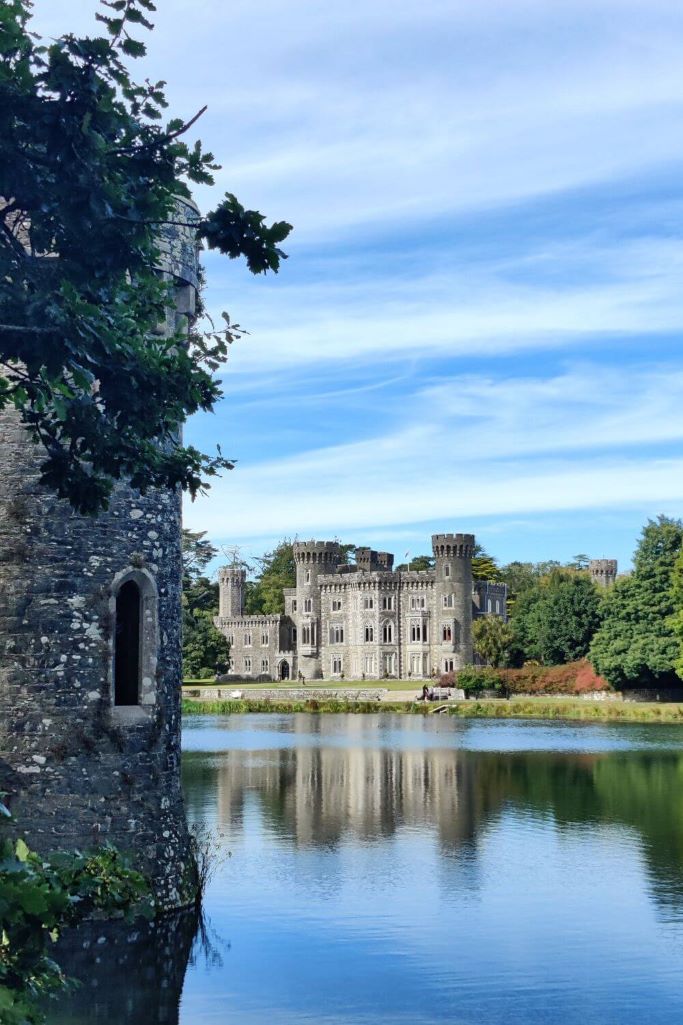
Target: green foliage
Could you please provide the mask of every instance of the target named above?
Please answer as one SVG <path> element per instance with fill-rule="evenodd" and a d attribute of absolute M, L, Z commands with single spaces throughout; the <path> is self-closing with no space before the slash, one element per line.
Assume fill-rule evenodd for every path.
<path fill-rule="evenodd" d="M 219 609 L 219 593 L 218 584 L 209 580 L 202 572 L 217 553 L 217 549 L 206 540 L 205 532 L 193 532 L 184 529 L 182 542 L 183 564 L 183 594 L 182 601 L 183 623 L 183 678 L 203 678 L 226 672 L 230 663 L 230 647 L 226 638 L 214 625 L 213 620 Z"/>
<path fill-rule="evenodd" d="M 499 616 L 484 616 L 476 619 L 473 624 L 473 638 L 475 651 L 489 664 L 496 668 L 507 665 L 514 638 L 513 630 L 509 623 L 504 622 Z"/>
<path fill-rule="evenodd" d="M 268 552 L 258 561 L 259 571 L 255 581 L 249 581 L 245 593 L 245 613 L 250 614 L 259 614 L 274 615 L 284 613 L 284 600 L 283 589 L 296 587 L 296 568 L 293 551 L 293 542 L 288 539 L 283 539 L 272 552 Z"/>
<path fill-rule="evenodd" d="M 683 544 L 683 521 L 661 516 L 656 520 L 649 520 L 642 532 L 634 560 L 634 571 L 631 576 L 617 581 L 604 598 L 604 620 L 591 645 L 589 657 L 596 670 L 616 688 L 671 685 L 676 682 L 675 669 L 679 656 L 675 618 L 677 587 L 674 571 Z"/>
<path fill-rule="evenodd" d="M 115 479 L 125 478 L 142 491 L 154 485 L 185 488 L 194 496 L 218 472 L 233 465 L 220 451 L 212 458 L 180 442 L 178 428 L 189 414 L 211 409 L 221 393 L 214 373 L 226 356 L 228 345 L 243 332 L 225 315 L 224 330 L 192 331 L 186 345 L 181 333 L 168 339 L 157 327 L 164 321 L 173 288 L 160 275 L 159 235 L 182 231 L 231 258 L 244 256 L 251 272 L 277 271 L 285 255 L 279 247 L 291 228 L 282 221 L 267 227 L 261 214 L 244 209 L 231 193 L 203 219 L 177 198 L 189 196 L 188 183 L 211 184 L 218 165 L 199 143 L 187 144 L 181 139 L 196 120 L 166 119 L 165 82 L 135 83 L 126 64 L 146 52 L 131 31 L 153 28 L 147 16 L 156 9 L 151 0 L 101 0 L 101 37 L 80 39 L 69 33 L 47 43 L 30 32 L 31 0 L 8 0 L 0 6 L 0 406 L 15 405 L 32 439 L 43 448 L 42 481 L 81 512 L 92 513 L 106 506 Z"/>
<path fill-rule="evenodd" d="M 592 639 L 601 621 L 601 595 L 586 573 L 555 569 L 546 577 L 542 577 L 521 596 L 513 608 L 513 620 L 514 642 L 517 661 L 536 660 L 544 665 L 557 665 L 576 661 L 586 656 Z"/>
<path fill-rule="evenodd" d="M 674 665 L 675 670 L 679 678 L 683 679 L 683 548 L 675 559 L 672 575 L 672 602 L 674 610 L 670 620 L 670 625 L 678 646 L 677 656 Z"/>
<path fill-rule="evenodd" d="M 469 666 L 458 671 L 455 677 L 455 685 L 463 690 L 467 696 L 480 694 L 485 690 L 496 690 L 504 692 L 505 688 L 505 678 L 493 668 Z"/>
<path fill-rule="evenodd" d="M 427 555 L 419 555 L 411 559 L 409 563 L 401 563 L 396 568 L 397 571 L 426 571 L 434 568 L 435 562 L 433 556 Z"/>
<path fill-rule="evenodd" d="M 148 885 L 140 874 L 129 867 L 124 858 L 113 847 L 105 846 L 92 853 L 58 853 L 45 857 L 38 856 L 20 839 L 14 843 L 6 838 L 0 841 L 0 1020 L 6 1025 L 31 1025 L 44 1021 L 35 1004 L 66 985 L 66 980 L 59 967 L 50 956 L 50 950 L 63 928 L 75 925 L 95 912 L 145 915 L 151 917 L 153 909 Z"/>

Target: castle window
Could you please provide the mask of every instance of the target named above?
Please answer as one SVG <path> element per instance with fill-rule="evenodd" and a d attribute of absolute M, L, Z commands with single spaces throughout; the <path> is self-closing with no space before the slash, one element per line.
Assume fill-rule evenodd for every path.
<path fill-rule="evenodd" d="M 366 643 L 373 642 L 374 640 L 374 627 L 370 624 L 366 624 L 364 631 L 364 639 Z"/>
<path fill-rule="evenodd" d="M 304 612 L 309 614 L 312 610 L 312 599 L 308 598 L 310 599 L 304 599 Z"/>
<path fill-rule="evenodd" d="M 308 624 L 302 626 L 302 644 L 310 647 L 311 641 L 311 626 Z"/>
<path fill-rule="evenodd" d="M 234 635 L 231 633 L 229 633 L 226 638 L 227 642 L 230 646 L 234 646 Z"/>
<path fill-rule="evenodd" d="M 342 657 L 336 656 L 331 659 L 331 671 L 333 675 L 339 675 L 342 673 L 343 665 Z"/>
<path fill-rule="evenodd" d="M 411 596 L 411 609 L 424 609 L 426 606 L 426 598 L 423 596 Z"/>
<path fill-rule="evenodd" d="M 375 670 L 375 659 L 374 655 L 367 655 L 364 659 L 364 670 L 366 674 L 374 674 Z"/>
<path fill-rule="evenodd" d="M 450 672 L 454 671 L 454 659 L 445 659 L 443 663 L 444 672 Z"/>
<path fill-rule="evenodd" d="M 331 608 L 332 612 L 341 611 L 342 607 L 342 599 L 332 599 Z"/>
<path fill-rule="evenodd" d="M 363 606 L 365 610 L 372 610 L 374 607 L 374 598 L 371 596 L 365 596 Z"/>
<path fill-rule="evenodd" d="M 135 705 L 139 704 L 141 650 L 141 596 L 139 587 L 132 579 L 121 586 L 116 597 L 116 623 L 114 661 L 114 705 Z"/>
<path fill-rule="evenodd" d="M 450 565 L 446 564 L 444 567 L 444 575 L 446 578 L 450 577 Z"/>
<path fill-rule="evenodd" d="M 252 658 L 248 657 L 244 659 L 244 671 L 246 675 L 251 674 L 252 670 Z"/>
<path fill-rule="evenodd" d="M 410 670 L 411 674 L 419 676 L 422 671 L 422 656 L 418 654 L 414 654 L 410 656 Z"/>
<path fill-rule="evenodd" d="M 292 607 L 292 612 L 296 612 L 297 610 L 297 600 L 293 598 L 291 609 Z"/>
<path fill-rule="evenodd" d="M 454 608 L 454 596 L 452 593 L 443 596 L 443 608 Z"/>
<path fill-rule="evenodd" d="M 269 672 L 269 658 L 261 658 L 261 673 L 265 673 Z"/>
<path fill-rule="evenodd" d="M 395 600 L 393 595 L 384 595 L 382 598 L 382 611 L 393 611 L 395 607 Z"/>
<path fill-rule="evenodd" d="M 330 643 L 337 644 L 344 642 L 344 629 L 342 625 L 337 624 L 330 627 Z"/>
<path fill-rule="evenodd" d="M 310 569 L 305 572 L 305 582 L 306 584 L 310 583 L 311 577 Z"/>
<path fill-rule="evenodd" d="M 252 646 L 252 636 L 251 632 L 246 632 L 244 635 L 244 647 L 248 647 Z"/>
<path fill-rule="evenodd" d="M 261 646 L 269 646 L 269 633 L 266 631 L 262 631 L 261 636 Z"/>
<path fill-rule="evenodd" d="M 426 643 L 428 639 L 428 624 L 426 619 L 417 619 L 415 620 L 411 620 L 410 627 L 410 640 L 414 643 Z"/>
<path fill-rule="evenodd" d="M 452 642 L 452 624 L 448 623 L 444 623 L 442 626 L 442 641 L 447 642 Z"/>
<path fill-rule="evenodd" d="M 492 610 L 492 602 L 491 598 L 487 598 L 487 613 L 491 614 Z"/>
<path fill-rule="evenodd" d="M 500 605 L 500 601 L 496 598 L 495 607 L 496 614 L 500 614 L 501 610 Z"/>
<path fill-rule="evenodd" d="M 384 672 L 386 676 L 394 676 L 396 671 L 396 658 L 395 653 L 389 653 L 384 655 Z"/>
<path fill-rule="evenodd" d="M 382 629 L 382 637 L 383 643 L 393 643 L 393 622 L 388 621 L 383 624 Z"/>

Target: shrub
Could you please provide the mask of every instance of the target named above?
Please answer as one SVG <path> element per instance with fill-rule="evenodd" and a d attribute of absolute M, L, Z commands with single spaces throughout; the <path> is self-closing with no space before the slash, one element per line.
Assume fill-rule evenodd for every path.
<path fill-rule="evenodd" d="M 457 672 L 455 685 L 463 689 L 466 695 L 479 695 L 485 690 L 505 691 L 505 675 L 503 671 L 485 667 L 468 666 Z"/>

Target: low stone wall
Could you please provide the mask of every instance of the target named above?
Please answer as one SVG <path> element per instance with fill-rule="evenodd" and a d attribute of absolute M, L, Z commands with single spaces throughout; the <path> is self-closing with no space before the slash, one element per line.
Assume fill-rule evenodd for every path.
<path fill-rule="evenodd" d="M 232 692 L 239 689 L 243 698 L 251 700 L 296 701 L 327 700 L 358 701 L 381 701 L 388 692 L 386 688 L 358 689 L 323 688 L 296 688 L 286 689 L 238 687 L 228 685 L 223 686 L 187 687 L 183 689 L 184 696 L 202 700 L 229 700 Z"/>

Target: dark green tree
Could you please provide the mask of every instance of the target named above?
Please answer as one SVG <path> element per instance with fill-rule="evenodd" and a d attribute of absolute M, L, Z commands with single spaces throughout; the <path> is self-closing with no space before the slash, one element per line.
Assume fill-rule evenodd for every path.
<path fill-rule="evenodd" d="M 513 630 L 510 624 L 503 621 L 499 616 L 484 616 L 476 619 L 473 624 L 474 649 L 491 667 L 498 668 L 507 666 L 514 638 Z"/>
<path fill-rule="evenodd" d="M 601 597 L 596 587 L 584 572 L 554 569 L 549 575 L 540 578 L 534 586 L 524 592 L 514 607 L 512 620 L 515 639 L 516 661 L 534 660 L 546 665 L 557 665 L 585 658 L 594 634 L 601 622 Z"/>
<path fill-rule="evenodd" d="M 275 548 L 257 560 L 258 568 L 256 580 L 248 582 L 245 598 L 245 610 L 247 614 L 261 614 L 274 615 L 284 613 L 284 600 L 283 589 L 296 586 L 296 569 L 293 550 L 293 542 L 289 539 L 284 539 Z"/>
<path fill-rule="evenodd" d="M 495 559 L 480 545 L 476 543 L 472 563 L 472 569 L 473 579 L 490 582 L 498 582 L 502 580 L 502 572 Z"/>
<path fill-rule="evenodd" d="M 0 7 L 0 408 L 12 404 L 43 453 L 42 481 L 82 512 L 95 512 L 106 506 L 114 481 L 123 477 L 142 490 L 153 485 L 183 488 L 195 495 L 215 473 L 233 464 L 220 453 L 210 457 L 179 441 L 178 427 L 190 413 L 211 409 L 221 393 L 215 373 L 240 329 L 227 318 L 223 332 L 192 330 L 188 342 L 159 332 L 171 294 L 160 272 L 159 236 L 183 225 L 201 245 L 235 258 L 244 257 L 252 273 L 276 272 L 285 256 L 279 246 L 291 229 L 284 221 L 268 226 L 258 212 L 244 209 L 230 193 L 206 217 L 180 211 L 177 197 L 189 197 L 188 183 L 211 184 L 218 165 L 199 143 L 182 141 L 199 116 L 167 119 L 164 81 L 136 84 L 128 69 L 129 60 L 145 56 L 145 45 L 133 36 L 136 30 L 151 29 L 152 0 L 100 0 L 101 36 L 81 39 L 69 33 L 46 43 L 30 32 L 31 0 L 5 0 Z"/>
<path fill-rule="evenodd" d="M 656 520 L 649 520 L 642 532 L 634 559 L 634 570 L 631 576 L 619 579 L 604 597 L 604 620 L 591 645 L 589 657 L 596 670 L 616 688 L 671 685 L 679 681 L 675 673 L 679 650 L 673 617 L 676 612 L 675 599 L 674 569 L 683 544 L 683 521 L 659 515 Z"/>
<path fill-rule="evenodd" d="M 217 555 L 217 550 L 206 538 L 206 532 L 193 532 L 184 528 L 182 541 L 183 563 L 183 677 L 187 679 L 208 678 L 227 671 L 229 667 L 230 651 L 227 639 L 214 625 L 213 620 L 219 610 L 219 597 L 218 584 L 210 580 L 204 573 L 208 564 Z"/>
<path fill-rule="evenodd" d="M 427 555 L 419 555 L 411 559 L 409 563 L 401 563 L 396 568 L 397 571 L 423 571 L 435 568 L 434 567 L 435 563 L 433 556 Z"/>

